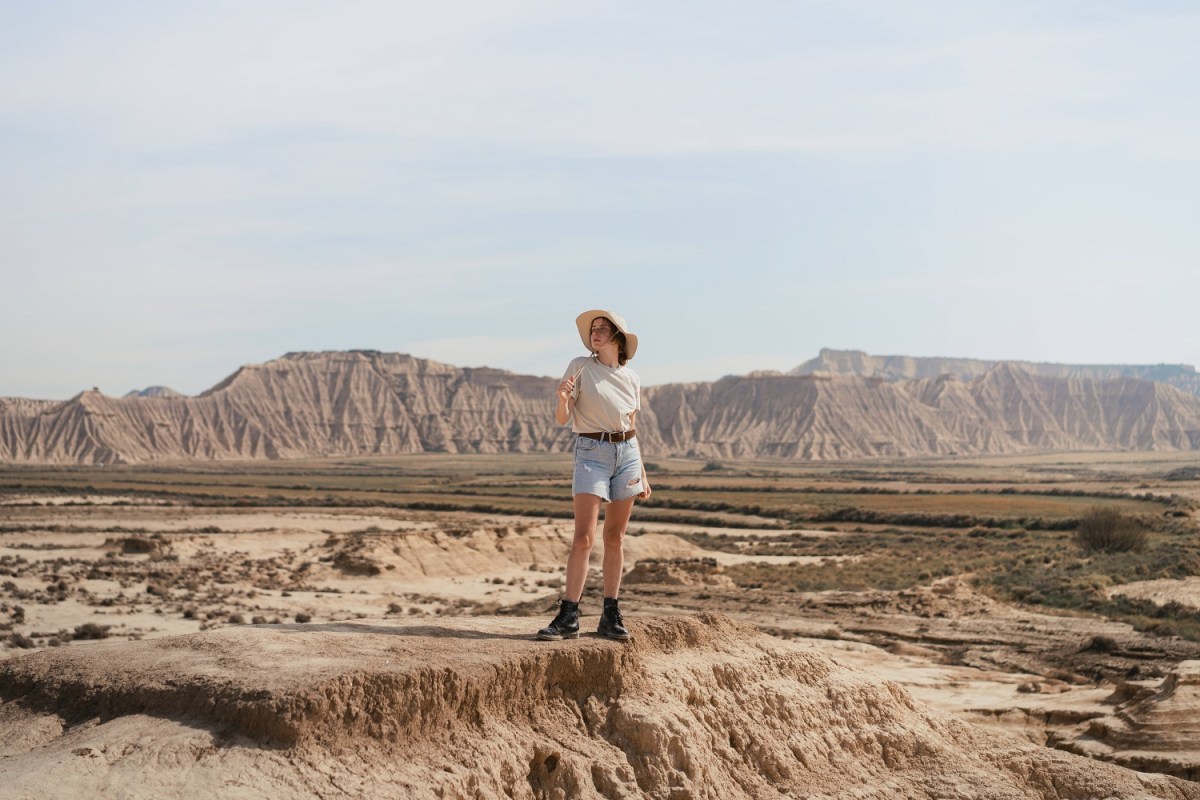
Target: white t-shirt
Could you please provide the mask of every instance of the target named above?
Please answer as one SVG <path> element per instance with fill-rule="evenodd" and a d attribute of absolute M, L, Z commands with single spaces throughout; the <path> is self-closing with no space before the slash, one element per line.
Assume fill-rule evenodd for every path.
<path fill-rule="evenodd" d="M 579 373 L 573 395 L 575 402 L 571 419 L 572 431 L 576 433 L 607 432 L 623 432 L 632 429 L 631 413 L 640 409 L 640 378 L 628 366 L 608 367 L 592 356 L 582 356 L 572 360 L 564 374 L 564 380 Z"/>

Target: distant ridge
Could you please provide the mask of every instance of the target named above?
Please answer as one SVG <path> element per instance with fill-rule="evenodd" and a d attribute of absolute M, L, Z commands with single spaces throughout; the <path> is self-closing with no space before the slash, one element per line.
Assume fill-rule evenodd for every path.
<path fill-rule="evenodd" d="M 563 451 L 572 439 L 567 429 L 553 423 L 550 403 L 556 380 L 485 368 L 462 368 L 401 354 L 372 351 L 292 353 L 264 364 L 244 366 L 199 396 L 130 396 L 118 399 L 90 389 L 65 402 L 0 398 L 0 460 L 7 462 L 77 464 L 131 463 L 183 459 L 276 459 L 436 452 L 483 453 Z M 935 376 L 906 379 L 885 376 L 758 373 L 711 382 L 646 387 L 637 431 L 647 457 L 835 459 L 1093 450 L 1200 450 L 1200 398 L 1164 383 L 1131 377 L 1095 378 L 1036 374 L 1022 365 L 1000 361 L 967 380 L 939 368 Z M 929 367 L 927 358 L 910 367 L 919 372 Z"/>
<path fill-rule="evenodd" d="M 171 459 L 268 459 L 431 452 L 518 452 L 562 447 L 570 436 L 549 418 L 550 379 L 521 376 L 489 368 L 463 369 L 406 355 L 364 351 L 292 353 L 264 364 L 244 366 L 198 397 L 109 397 L 93 389 L 51 406 L 10 401 L 0 406 L 0 460 L 49 463 L 131 463 Z"/>
<path fill-rule="evenodd" d="M 183 397 L 186 396 L 168 387 L 162 386 L 152 386 L 142 390 L 132 390 L 124 395 L 125 398 L 136 397 Z"/>
<path fill-rule="evenodd" d="M 1014 361 L 1003 362 L 964 358 L 892 356 L 871 355 L 862 351 L 822 348 L 817 357 L 805 362 L 788 373 L 794 375 L 810 375 L 815 374 L 869 377 L 881 377 L 892 381 L 934 378 L 948 373 L 966 381 L 981 376 L 1000 363 L 1012 364 L 1032 374 L 1048 377 L 1104 379 L 1133 378 L 1166 383 L 1200 397 L 1200 375 L 1193 366 L 1180 364 L 1135 365 L 1084 365 Z"/>
<path fill-rule="evenodd" d="M 1193 450 L 1200 447 L 1200 398 L 1160 383 L 1129 378 L 1099 380 L 1038 376 L 1012 364 L 1000 363 L 968 382 L 946 374 L 930 379 L 890 381 L 883 378 L 806 375 L 731 377 L 712 383 L 656 387 L 645 392 L 664 451 L 706 457 L 815 459 L 828 460 L 881 456 L 968 455 L 1052 451 L 1109 450 Z"/>

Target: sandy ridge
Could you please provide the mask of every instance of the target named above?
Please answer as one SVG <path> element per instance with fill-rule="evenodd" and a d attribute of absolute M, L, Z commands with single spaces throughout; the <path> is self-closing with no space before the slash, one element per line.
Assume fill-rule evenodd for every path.
<path fill-rule="evenodd" d="M 628 647 L 590 636 L 568 648 L 531 645 L 533 622 L 524 619 L 442 620 L 430 625 L 354 622 L 322 624 L 231 627 L 140 643 L 102 643 L 83 648 L 49 650 L 0 663 L 0 697 L 71 720 L 145 714 L 203 721 L 252 739 L 290 744 L 309 739 L 332 742 L 349 735 L 386 740 L 408 740 L 426 728 L 490 715 L 517 716 L 543 698 L 547 687 L 580 701 L 586 694 L 619 694 L 623 679 L 646 654 L 713 644 L 739 630 L 731 620 L 714 618 L 709 625 L 649 620 L 637 642 Z"/>

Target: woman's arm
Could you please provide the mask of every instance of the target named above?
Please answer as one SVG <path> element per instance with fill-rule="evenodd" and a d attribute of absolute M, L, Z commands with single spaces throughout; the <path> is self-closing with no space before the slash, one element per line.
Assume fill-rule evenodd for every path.
<path fill-rule="evenodd" d="M 563 379 L 560 383 L 557 391 L 556 398 L 555 417 L 557 424 L 561 425 L 566 424 L 572 414 L 575 402 L 573 395 L 575 380 L 574 376 Z"/>

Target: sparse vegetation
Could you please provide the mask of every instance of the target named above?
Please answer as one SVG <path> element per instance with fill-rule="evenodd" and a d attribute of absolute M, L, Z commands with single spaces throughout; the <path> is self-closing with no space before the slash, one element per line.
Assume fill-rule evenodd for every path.
<path fill-rule="evenodd" d="M 92 639 L 103 639 L 108 638 L 111 626 L 98 624 L 89 622 L 76 626 L 74 630 L 73 638 L 77 640 Z"/>
<path fill-rule="evenodd" d="M 1147 538 L 1146 532 L 1139 520 L 1110 506 L 1104 506 L 1090 509 L 1081 517 L 1075 533 L 1075 541 L 1087 551 L 1114 552 L 1140 551 L 1145 549 Z"/>
<path fill-rule="evenodd" d="M 36 646 L 33 640 L 26 636 L 16 632 L 10 633 L 9 642 L 11 646 L 22 649 L 31 649 Z"/>
<path fill-rule="evenodd" d="M 738 565 L 725 571 L 738 585 L 797 592 L 824 589 L 908 589 L 951 575 L 970 575 L 975 585 L 1001 599 L 1048 608 L 1080 610 L 1132 621 L 1146 630 L 1187 632 L 1192 624 L 1186 610 L 1108 598 L 1112 587 L 1132 581 L 1200 574 L 1200 549 L 1192 544 L 1194 502 L 1154 487 L 1163 483 L 1114 475 L 1079 455 L 1067 467 L 1027 465 L 1018 471 L 986 463 L 884 462 L 836 467 L 805 462 L 764 464 L 732 461 L 665 459 L 653 465 L 656 494 L 636 507 L 635 520 L 725 528 L 725 532 L 682 534 L 701 547 L 746 555 L 816 557 L 817 563 Z M 571 515 L 568 459 L 556 456 L 419 456 L 371 460 L 85 469 L 50 467 L 0 468 L 0 494 L 62 495 L 64 502 L 115 495 L 191 508 L 372 508 L 522 515 L 561 520 Z M 56 574 L 48 563 L 3 556 L 0 575 L 45 575 L 43 589 L 5 585 L 4 601 L 57 602 L 76 593 L 77 579 L 116 581 L 124 588 L 145 584 L 141 602 L 159 603 L 160 611 L 207 624 L 230 619 L 231 609 L 211 587 L 245 578 L 243 568 L 206 563 L 199 573 L 182 570 L 171 546 L 178 536 L 205 536 L 231 532 L 205 522 L 167 534 L 143 527 L 5 523 L 0 532 L 61 534 L 45 548 L 66 547 L 72 533 L 108 533 L 110 553 L 76 574 Z M 323 564 L 335 568 L 343 577 L 369 579 L 395 566 L 371 549 L 400 531 L 388 525 L 368 524 L 353 531 L 327 532 L 326 552 L 254 569 L 254 587 L 303 592 Z M 556 564 L 547 576 L 530 578 L 527 586 L 552 591 L 562 587 Z M 440 531 L 451 539 L 472 536 L 476 527 L 455 522 Z M 1093 522 L 1107 517 L 1138 525 L 1105 531 Z M 98 597 L 85 600 L 95 606 L 121 605 L 124 601 Z M 825 530 L 827 537 L 788 532 L 789 527 Z M 410 606 L 404 613 L 425 615 L 437 607 Z M 517 537 L 528 531 L 528 523 L 510 526 Z M 1187 475 L 1163 468 L 1159 473 L 1179 480 Z M 506 582 L 490 573 L 480 577 L 497 586 Z M 149 553 L 151 560 L 121 557 Z"/>

